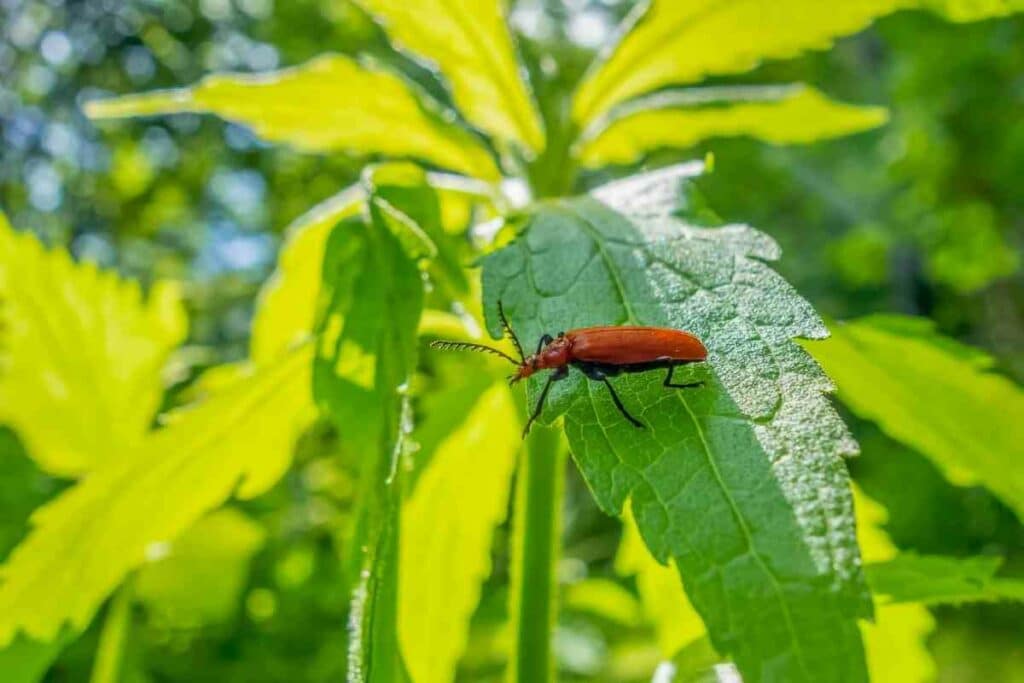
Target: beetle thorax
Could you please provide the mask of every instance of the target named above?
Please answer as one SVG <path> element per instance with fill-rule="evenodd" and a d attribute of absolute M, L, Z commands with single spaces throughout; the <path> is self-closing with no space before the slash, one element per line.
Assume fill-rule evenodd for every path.
<path fill-rule="evenodd" d="M 516 380 L 524 379 L 541 370 L 563 367 L 569 363 L 571 356 L 571 340 L 566 337 L 559 337 L 550 342 L 537 353 L 526 358 L 520 367 L 515 377 Z"/>

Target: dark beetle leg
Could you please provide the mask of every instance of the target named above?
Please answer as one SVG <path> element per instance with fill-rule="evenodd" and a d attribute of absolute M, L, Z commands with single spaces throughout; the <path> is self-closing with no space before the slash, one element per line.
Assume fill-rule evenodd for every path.
<path fill-rule="evenodd" d="M 578 366 L 583 373 L 590 379 L 603 382 L 608 389 L 615 405 L 625 418 L 637 428 L 643 428 L 644 426 L 641 422 L 629 414 L 624 405 L 609 381 L 606 374 L 601 368 L 591 364 L 580 363 Z"/>
<path fill-rule="evenodd" d="M 681 389 L 686 388 L 691 388 L 703 386 L 704 382 L 703 381 L 699 381 L 682 384 L 673 384 L 672 379 L 675 367 L 673 364 L 668 367 L 668 372 L 663 383 L 664 387 Z"/>
<path fill-rule="evenodd" d="M 525 439 L 532 425 L 540 416 L 549 391 L 553 382 L 561 380 L 568 376 L 568 366 L 564 366 L 554 371 L 549 377 L 543 388 L 534 410 L 527 422 L 523 430 L 522 437 Z"/>

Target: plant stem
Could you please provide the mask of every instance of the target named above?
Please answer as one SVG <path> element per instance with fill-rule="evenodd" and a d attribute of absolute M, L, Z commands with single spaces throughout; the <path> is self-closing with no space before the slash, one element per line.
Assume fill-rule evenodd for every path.
<path fill-rule="evenodd" d="M 130 626 L 132 599 L 130 583 L 125 583 L 117 591 L 109 604 L 101 634 L 89 683 L 116 683 L 120 678 L 120 672 L 128 633 Z"/>
<path fill-rule="evenodd" d="M 525 453 L 521 459 L 517 478 L 512 563 L 512 582 L 510 600 L 510 614 L 514 630 L 513 654 L 510 660 L 508 679 L 510 683 L 544 683 L 555 680 L 555 668 L 552 647 L 552 634 L 556 615 L 557 595 L 556 570 L 560 549 L 561 513 L 567 452 L 559 430 L 536 425 L 527 439 Z"/>

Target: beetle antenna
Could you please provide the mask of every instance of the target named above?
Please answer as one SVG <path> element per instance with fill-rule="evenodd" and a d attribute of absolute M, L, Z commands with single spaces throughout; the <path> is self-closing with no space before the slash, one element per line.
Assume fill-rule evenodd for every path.
<path fill-rule="evenodd" d="M 521 363 L 499 349 L 480 344 L 447 340 L 436 340 L 430 343 L 430 347 L 435 349 L 447 351 L 452 350 L 462 350 L 488 353 L 499 356 L 507 360 L 514 365 L 518 367 Z"/>
<path fill-rule="evenodd" d="M 503 330 L 507 336 L 511 339 L 521 358 L 521 362 L 525 362 L 525 355 L 518 339 L 511 327 L 504 312 L 502 303 L 499 299 L 498 304 L 498 311 Z"/>

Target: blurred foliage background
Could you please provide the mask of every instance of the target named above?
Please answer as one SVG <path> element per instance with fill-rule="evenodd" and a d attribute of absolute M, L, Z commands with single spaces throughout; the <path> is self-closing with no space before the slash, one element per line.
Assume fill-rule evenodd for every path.
<path fill-rule="evenodd" d="M 172 277 L 185 283 L 192 335 L 175 364 L 181 391 L 207 366 L 244 357 L 254 295 L 272 267 L 283 227 L 309 207 L 353 181 L 362 163 L 340 156 L 314 156 L 263 144 L 241 127 L 193 114 L 95 125 L 81 113 L 82 102 L 99 96 L 178 86 L 214 70 L 259 71 L 298 63 L 325 51 L 368 52 L 383 60 L 398 62 L 373 22 L 346 0 L 0 0 L 0 204 L 14 225 L 30 227 L 50 243 L 145 282 Z M 1024 382 L 1024 190 L 1024 17 L 955 25 L 919 12 L 895 14 L 829 51 L 760 67 L 737 83 L 806 81 L 842 101 L 889 106 L 891 122 L 872 132 L 806 147 L 776 147 L 747 140 L 712 141 L 696 149 L 660 153 L 645 162 L 653 167 L 714 152 L 716 173 L 702 184 L 713 207 L 728 220 L 749 222 L 777 238 L 785 251 L 778 269 L 824 314 L 838 320 L 879 310 L 928 316 L 943 332 L 995 355 L 1000 372 Z M 339 577 L 336 533 L 352 492 L 351 463 L 338 462 L 326 431 L 305 438 L 294 468 L 272 493 L 243 505 L 258 527 L 241 531 L 229 515 L 208 533 L 251 539 L 226 591 L 232 598 L 209 618 L 189 613 L 188 594 L 181 596 L 183 615 L 145 608 L 136 613 L 127 663 L 130 680 L 336 680 L 345 663 L 345 587 Z M 1024 572 L 1024 526 L 987 491 L 949 485 L 928 461 L 848 414 L 865 454 L 851 465 L 861 487 L 890 510 L 889 532 L 900 548 L 944 555 L 1002 554 L 1010 572 Z M 615 0 L 519 0 L 511 8 L 526 64 L 553 91 L 569 89 L 632 3 Z M 930 642 L 944 681 L 1024 681 L 1024 607 L 984 605 L 937 610 L 939 626 Z M 609 573 L 618 542 L 618 524 L 600 514 L 574 469 L 566 501 L 565 555 L 559 574 L 564 584 Z M 12 433 L 0 433 L 0 559 L 25 532 L 28 513 L 64 485 L 36 471 Z M 609 650 L 623 626 L 564 609 L 556 643 L 563 675 L 591 680 L 615 669 Z M 499 552 L 474 621 L 472 653 L 463 664 L 467 678 L 501 674 L 495 642 L 505 606 L 506 559 Z M 50 680 L 85 681 L 98 637 L 100 620 L 60 656 Z M 426 89 L 445 97 L 430 73 L 400 62 Z M 144 584 L 151 593 L 162 591 L 158 575 Z"/>

